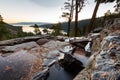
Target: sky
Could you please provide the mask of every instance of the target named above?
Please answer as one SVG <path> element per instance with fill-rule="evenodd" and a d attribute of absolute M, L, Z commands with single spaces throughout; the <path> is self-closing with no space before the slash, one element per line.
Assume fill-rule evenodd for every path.
<path fill-rule="evenodd" d="M 65 1 L 68 1 L 66 0 L 0 0 L 0 13 L 3 17 L 4 21 L 8 23 L 25 22 L 43 22 L 56 23 L 60 21 L 61 23 L 61 21 L 65 21 L 65 19 L 59 17 L 62 15 L 63 10 L 60 9 L 63 8 L 64 4 Z M 85 19 L 87 18 L 91 18 L 95 5 L 94 0 L 88 0 L 86 4 L 87 4 L 82 10 L 79 14 L 79 20 Z M 114 7 L 115 3 L 109 3 L 107 4 L 101 4 L 99 8 L 99 10 L 97 16 L 103 16 L 106 11 L 107 13 L 107 10 L 111 10 L 112 13 L 114 10 L 113 5 Z"/>

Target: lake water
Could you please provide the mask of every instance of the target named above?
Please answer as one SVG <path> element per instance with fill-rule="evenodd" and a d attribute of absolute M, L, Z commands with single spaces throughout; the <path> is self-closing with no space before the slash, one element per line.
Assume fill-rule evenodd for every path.
<path fill-rule="evenodd" d="M 30 32 L 34 33 L 34 27 L 29 27 L 32 25 L 14 25 L 12 26 L 20 27 L 21 26 L 22 27 L 22 31 L 24 32 L 28 32 L 26 33 Z M 40 27 L 39 29 L 41 32 L 41 34 L 47 34 L 42 31 L 45 29 L 45 28 Z M 51 29 L 47 29 L 48 31 L 48 33 L 52 33 L 54 31 Z M 62 30 L 61 32 L 64 34 L 68 34 Z"/>
<path fill-rule="evenodd" d="M 18 27 L 22 27 L 22 31 L 24 32 L 28 32 L 26 33 L 30 32 L 34 33 L 34 27 L 29 27 L 32 25 L 12 25 Z M 39 30 L 41 31 L 41 34 L 46 34 L 42 31 L 46 28 L 41 28 L 40 26 Z M 48 29 L 47 29 L 49 32 L 50 33 L 54 30 Z"/>
<path fill-rule="evenodd" d="M 34 33 L 34 28 L 32 27 L 26 26 L 22 26 L 22 31 L 25 32 L 30 32 Z"/>

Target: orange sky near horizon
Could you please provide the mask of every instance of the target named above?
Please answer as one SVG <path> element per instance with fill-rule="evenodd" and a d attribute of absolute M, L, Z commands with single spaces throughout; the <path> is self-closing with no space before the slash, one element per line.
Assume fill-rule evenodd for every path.
<path fill-rule="evenodd" d="M 65 19 L 61 19 L 60 17 L 62 14 L 62 12 L 61 7 L 62 9 L 64 2 L 67 0 L 50 0 L 52 1 L 44 0 L 0 0 L 0 13 L 3 17 L 5 22 L 9 23 L 24 22 L 43 22 L 56 23 L 60 21 L 61 23 L 61 21 L 65 21 Z M 87 4 L 79 14 L 79 20 L 85 19 L 87 18 L 91 18 L 95 5 L 94 0 L 93 1 L 89 1 Z M 111 10 L 112 13 L 114 10 L 113 5 L 114 7 L 115 3 L 109 3 L 107 4 L 101 4 L 99 8 L 99 10 L 97 16 L 103 16 L 106 11 L 107 13 L 107 10 Z"/>

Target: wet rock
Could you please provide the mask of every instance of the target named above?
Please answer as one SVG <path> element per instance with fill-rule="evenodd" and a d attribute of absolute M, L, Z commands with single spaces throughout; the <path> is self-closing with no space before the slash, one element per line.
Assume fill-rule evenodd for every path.
<path fill-rule="evenodd" d="M 38 43 L 36 44 L 42 45 L 48 42 L 50 40 L 46 39 L 40 39 L 36 41 Z"/>
<path fill-rule="evenodd" d="M 71 73 L 67 71 L 58 64 L 60 63 L 55 63 L 54 65 L 50 67 L 49 71 L 49 75 L 47 79 L 45 80 L 73 80 L 73 79 L 76 75 L 76 73 Z"/>
<path fill-rule="evenodd" d="M 71 57 L 73 56 L 69 54 L 65 54 L 64 59 L 61 59 L 59 62 L 62 67 L 66 70 L 68 71 L 77 73 L 78 72 L 84 68 L 82 62 L 73 57 Z"/>
<path fill-rule="evenodd" d="M 49 42 L 44 44 L 44 45 L 41 46 L 45 49 L 47 50 L 41 54 L 40 54 L 43 60 L 43 62 L 42 66 L 45 68 L 49 66 L 55 62 L 56 61 L 64 57 L 64 54 L 60 52 L 59 51 L 59 50 L 63 50 L 64 51 L 65 50 L 66 52 L 65 48 L 66 50 L 66 46 L 71 45 L 68 43 L 57 41 L 52 41 L 54 40 L 50 41 Z M 53 46 L 53 44 L 54 44 L 54 45 Z"/>
<path fill-rule="evenodd" d="M 74 57 L 81 62 L 82 62 L 83 66 L 86 67 L 88 58 L 82 55 L 76 54 L 74 54 Z"/>
<path fill-rule="evenodd" d="M 46 80 L 49 75 L 49 69 L 48 68 L 44 70 L 39 73 L 38 73 L 34 76 L 33 77 L 31 80 Z"/>
<path fill-rule="evenodd" d="M 43 63 L 42 66 L 44 67 L 48 67 L 49 66 L 56 61 L 60 59 L 58 58 L 65 56 L 57 50 L 53 50 L 55 51 L 50 51 L 49 53 L 45 54 L 46 53 L 42 54 L 41 55 L 43 59 Z"/>
<path fill-rule="evenodd" d="M 26 51 L 21 50 L 21 51 L 15 53 L 11 55 L 6 57 L 1 57 L 0 55 L 0 80 L 16 80 L 25 79 L 27 77 L 28 79 L 28 76 L 31 70 L 31 68 L 34 64 L 35 60 L 36 62 L 37 57 L 31 54 L 30 54 Z"/>
<path fill-rule="evenodd" d="M 82 49 L 85 49 L 85 46 L 88 44 L 89 40 L 87 39 L 83 40 L 74 40 L 69 42 L 74 46 L 78 47 Z"/>
<path fill-rule="evenodd" d="M 65 57 L 63 54 L 64 57 L 61 59 L 57 59 L 57 61 L 53 58 L 58 58 L 55 56 L 60 56 L 55 54 L 59 53 L 57 51 L 57 50 L 54 52 L 50 52 L 47 56 L 45 55 L 47 54 L 42 55 L 45 57 L 46 56 L 47 58 L 44 59 L 47 60 L 48 60 L 46 64 L 47 64 L 47 68 L 49 68 L 49 73 L 47 69 L 47 73 L 46 72 L 44 73 L 41 72 L 37 74 L 39 75 L 35 75 L 35 77 L 31 80 L 43 80 L 41 79 L 46 80 L 73 80 L 73 79 L 76 75 L 78 72 L 79 71 L 84 68 L 80 60 L 78 60 L 71 55 L 73 52 L 74 54 L 74 51 L 70 51 L 69 54 L 66 52 L 64 52 L 64 54 L 68 54 L 69 55 Z M 47 75 L 45 74 L 49 74 L 50 75 Z M 44 60 L 43 62 L 45 62 Z M 61 66 L 62 64 L 62 68 Z"/>
<path fill-rule="evenodd" d="M 70 45 L 66 45 L 59 49 L 60 51 L 68 53 L 69 51 L 73 50 L 73 49 L 72 45 L 68 44 Z"/>
<path fill-rule="evenodd" d="M 42 58 L 40 57 L 40 53 L 41 49 L 39 45 L 36 42 L 32 41 L 34 42 L 29 42 L 15 45 L 11 46 L 3 46 L 1 47 L 0 60 L 0 80 L 11 80 L 9 79 L 14 80 L 29 80 L 32 75 L 36 72 L 41 70 Z"/>

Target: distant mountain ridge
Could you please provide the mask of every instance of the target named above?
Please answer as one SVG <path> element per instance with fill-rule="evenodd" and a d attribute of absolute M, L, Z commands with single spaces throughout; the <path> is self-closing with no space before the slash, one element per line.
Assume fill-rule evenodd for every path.
<path fill-rule="evenodd" d="M 30 25 L 31 26 L 35 24 L 39 25 L 50 24 L 46 22 L 19 22 L 17 23 L 11 23 L 11 25 Z"/>
<path fill-rule="evenodd" d="M 82 20 L 78 21 L 78 27 L 79 29 L 83 29 L 83 27 L 85 27 L 89 25 L 90 19 L 84 19 L 86 20 Z M 68 22 L 62 22 L 61 24 L 62 30 L 65 30 L 63 31 L 67 32 L 68 26 Z M 43 24 L 45 25 L 40 25 L 40 27 L 46 28 L 50 28 L 54 25 L 56 24 Z M 73 20 L 71 23 L 71 29 L 73 29 L 75 25 L 75 22 Z"/>

